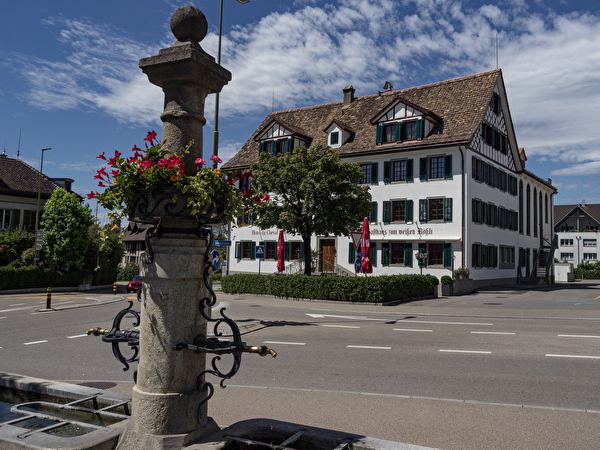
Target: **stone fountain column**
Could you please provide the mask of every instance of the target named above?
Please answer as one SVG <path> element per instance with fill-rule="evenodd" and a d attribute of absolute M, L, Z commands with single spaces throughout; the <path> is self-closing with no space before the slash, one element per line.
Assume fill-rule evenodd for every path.
<path fill-rule="evenodd" d="M 199 409 L 201 402 L 206 399 L 206 392 L 197 390 L 196 379 L 205 368 L 206 355 L 189 351 L 173 351 L 172 346 L 179 343 L 192 343 L 198 334 L 206 335 L 207 325 L 199 310 L 200 299 L 210 296 L 203 282 L 203 274 L 206 267 L 205 254 L 207 241 L 198 237 L 197 231 L 202 224 L 183 209 L 176 217 L 169 215 L 172 205 L 162 210 L 158 200 L 152 217 L 159 233 L 150 239 L 154 257 L 152 263 L 141 265 L 145 286 L 141 295 L 140 349 L 137 382 L 133 389 L 131 427 L 124 435 L 119 449 L 175 449 L 214 431 L 218 428 L 212 419 L 208 417 L 206 403 Z M 206 121 L 204 117 L 204 102 L 208 94 L 219 92 L 231 78 L 231 74 L 215 62 L 214 58 L 204 52 L 198 43 L 206 36 L 207 23 L 202 11 L 190 6 L 184 6 L 175 11 L 171 20 L 171 28 L 177 40 L 171 47 L 160 50 L 158 55 L 140 60 L 140 67 L 152 83 L 161 87 L 165 95 L 162 136 L 168 149 L 177 152 L 180 146 L 186 146 L 193 140 L 193 145 L 184 160 L 188 175 L 195 173 L 195 159 L 202 156 L 202 128 Z"/>

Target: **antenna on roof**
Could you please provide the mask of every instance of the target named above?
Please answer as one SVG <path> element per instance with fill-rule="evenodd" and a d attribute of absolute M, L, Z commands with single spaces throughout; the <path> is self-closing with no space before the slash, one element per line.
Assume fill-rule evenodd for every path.
<path fill-rule="evenodd" d="M 20 127 L 19 136 L 18 142 L 17 157 L 17 161 L 20 157 L 20 149 L 21 133 L 21 129 Z"/>

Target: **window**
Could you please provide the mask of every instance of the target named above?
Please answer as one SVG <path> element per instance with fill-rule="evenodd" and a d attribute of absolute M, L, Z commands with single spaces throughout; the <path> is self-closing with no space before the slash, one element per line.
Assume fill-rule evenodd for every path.
<path fill-rule="evenodd" d="M 424 223 L 430 221 L 435 221 L 452 222 L 452 198 L 435 198 L 433 199 L 423 199 L 419 200 L 419 221 Z"/>
<path fill-rule="evenodd" d="M 409 122 L 404 122 L 402 128 L 402 139 L 405 140 L 416 140 L 417 138 L 417 121 L 413 121 Z"/>
<path fill-rule="evenodd" d="M 292 138 L 282 139 L 265 142 L 264 140 L 259 143 L 259 155 L 264 151 L 269 152 L 272 156 L 281 155 L 292 152 Z"/>
<path fill-rule="evenodd" d="M 395 124 L 388 124 L 383 126 L 383 134 L 382 138 L 384 143 L 395 142 Z"/>
<path fill-rule="evenodd" d="M 490 108 L 498 115 L 500 115 L 502 110 L 501 108 L 501 104 L 499 95 L 497 93 L 493 93 L 493 95 L 491 99 L 490 100 Z"/>
<path fill-rule="evenodd" d="M 526 198 L 526 233 L 528 236 L 531 235 L 531 189 L 529 184 L 527 185 Z"/>
<path fill-rule="evenodd" d="M 391 243 L 385 242 L 381 244 L 382 253 L 381 260 L 382 266 L 389 266 L 390 264 L 398 265 L 402 265 L 406 267 L 412 267 L 413 252 L 412 251 L 412 244 L 404 242 L 393 242 Z"/>
<path fill-rule="evenodd" d="M 391 243 L 391 264 L 400 264 L 404 265 L 405 261 L 405 243 L 399 243 L 393 242 L 395 243 Z"/>
<path fill-rule="evenodd" d="M 370 164 L 361 164 L 360 166 L 363 173 L 363 179 L 358 183 L 362 184 L 366 184 L 371 183 L 371 174 L 372 164 L 368 163 Z"/>
<path fill-rule="evenodd" d="M 392 143 L 407 140 L 411 140 L 422 139 L 424 136 L 424 123 L 423 119 L 419 119 L 403 122 L 398 121 L 393 123 L 379 124 L 377 125 L 376 134 L 376 144 L 381 144 Z"/>
<path fill-rule="evenodd" d="M 277 246 L 277 242 L 273 241 L 270 241 L 265 243 L 265 259 L 272 259 L 277 260 L 277 251 L 276 253 Z"/>
<path fill-rule="evenodd" d="M 561 239 L 560 242 L 561 247 L 568 246 L 573 246 L 574 239 Z"/>
<path fill-rule="evenodd" d="M 391 182 L 406 182 L 413 181 L 413 159 L 405 159 L 407 160 L 387 161 L 384 162 L 384 183 L 388 184 Z"/>
<path fill-rule="evenodd" d="M 597 246 L 597 240 L 595 239 L 583 239 L 583 246 L 586 247 L 593 247 Z"/>
<path fill-rule="evenodd" d="M 13 210 L 9 209 L 0 209 L 0 229 L 10 229 L 13 225 L 12 221 L 13 215 Z"/>
<path fill-rule="evenodd" d="M 35 228 L 36 215 L 36 211 L 32 211 L 26 210 L 24 211 L 23 212 L 23 229 L 26 231 L 33 231 Z"/>
<path fill-rule="evenodd" d="M 573 254 L 574 253 L 562 252 L 561 253 L 561 261 L 565 261 L 572 260 L 574 259 Z"/>
<path fill-rule="evenodd" d="M 301 251 L 301 249 L 303 250 L 304 244 L 303 246 L 303 242 L 291 242 L 291 249 L 290 258 L 293 260 L 304 259 L 303 251 Z"/>
<path fill-rule="evenodd" d="M 515 266 L 515 247 L 505 246 L 499 246 L 499 269 L 513 269 Z"/>
<path fill-rule="evenodd" d="M 597 253 L 584 253 L 583 255 L 583 259 L 586 260 L 596 260 L 597 258 Z"/>
<path fill-rule="evenodd" d="M 420 159 L 420 169 L 419 178 L 423 181 L 430 179 L 452 178 L 452 155 L 444 155 L 446 156 L 425 157 Z"/>
<path fill-rule="evenodd" d="M 337 145 L 339 142 L 339 132 L 332 132 L 330 135 L 330 145 Z"/>
<path fill-rule="evenodd" d="M 400 222 L 404 222 L 408 223 L 413 221 L 413 200 L 396 200 L 392 201 L 383 201 L 383 223 Z"/>
<path fill-rule="evenodd" d="M 406 170 L 407 160 L 403 160 L 401 161 L 395 161 L 391 164 L 393 164 L 393 172 L 392 181 L 406 181 Z"/>
<path fill-rule="evenodd" d="M 255 260 L 255 255 L 256 243 L 253 241 L 237 241 L 235 244 L 235 259 L 248 259 Z"/>
<path fill-rule="evenodd" d="M 533 231 L 534 237 L 538 237 L 537 217 L 538 219 L 537 202 L 537 190 L 538 189 L 534 188 L 533 193 Z"/>
<path fill-rule="evenodd" d="M 519 221 L 519 228 L 518 226 L 519 233 L 523 234 L 524 227 L 523 224 L 524 220 L 523 211 L 523 185 L 522 181 L 519 181 L 519 209 L 518 213 Z"/>
<path fill-rule="evenodd" d="M 486 267 L 489 268 L 494 268 L 498 266 L 498 247 L 492 244 L 486 245 L 476 243 L 472 245 L 472 266 L 482 268 Z"/>
<path fill-rule="evenodd" d="M 428 265 L 443 265 L 443 257 L 444 243 L 430 243 L 428 247 Z"/>

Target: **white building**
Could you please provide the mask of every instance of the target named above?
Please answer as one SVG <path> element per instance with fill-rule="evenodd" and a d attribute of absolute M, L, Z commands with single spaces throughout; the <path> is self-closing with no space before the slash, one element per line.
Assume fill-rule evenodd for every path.
<path fill-rule="evenodd" d="M 557 192 L 549 180 L 544 180 L 525 170 L 525 153 L 517 144 L 501 70 L 488 72 L 418 87 L 395 91 L 387 81 L 383 92 L 363 97 L 355 97 L 352 86 L 345 87 L 343 101 L 271 113 L 234 157 L 224 165 L 225 169 L 249 169 L 262 150 L 276 154 L 291 151 L 295 146 L 324 144 L 336 149 L 343 161 L 360 164 L 364 174 L 363 183 L 369 184 L 372 197 L 371 231 L 371 256 L 374 275 L 419 273 L 418 252 L 428 254 L 422 272 L 441 277 L 460 267 L 468 268 L 477 285 L 517 281 L 517 266 L 523 267 L 521 275 L 534 274 L 539 263 L 545 266 L 547 258 L 552 262 L 553 210 L 553 195 Z M 247 226 L 233 228 L 229 273 L 254 273 L 259 271 L 259 261 L 254 258 L 255 246 L 264 243 L 267 255 L 260 268 L 261 273 L 276 273 L 276 244 L 278 229 L 262 230 L 252 225 L 249 217 L 245 217 Z M 356 253 L 351 238 L 342 236 L 313 236 L 310 249 L 319 251 L 324 262 L 318 270 L 327 271 L 331 264 L 353 272 Z M 286 265 L 301 257 L 303 245 L 299 236 L 286 235 Z M 545 269 L 537 274 L 546 275 Z"/>
<path fill-rule="evenodd" d="M 587 262 L 594 263 L 598 261 L 599 247 L 598 231 L 600 224 L 600 204 L 586 204 L 584 200 L 581 204 L 571 205 L 554 205 L 555 219 L 555 230 L 559 247 L 554 256 L 561 262 L 573 263 L 575 267 L 582 262 Z"/>

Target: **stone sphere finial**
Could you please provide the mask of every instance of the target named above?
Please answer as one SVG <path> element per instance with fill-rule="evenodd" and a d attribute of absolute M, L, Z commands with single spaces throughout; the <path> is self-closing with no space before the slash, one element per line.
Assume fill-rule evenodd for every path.
<path fill-rule="evenodd" d="M 191 40 L 195 42 L 199 42 L 203 40 L 207 33 L 208 27 L 207 21 L 205 16 L 198 8 L 191 6 L 182 6 L 175 11 L 172 16 L 170 22 L 171 29 L 175 37 L 180 41 L 186 41 Z"/>

